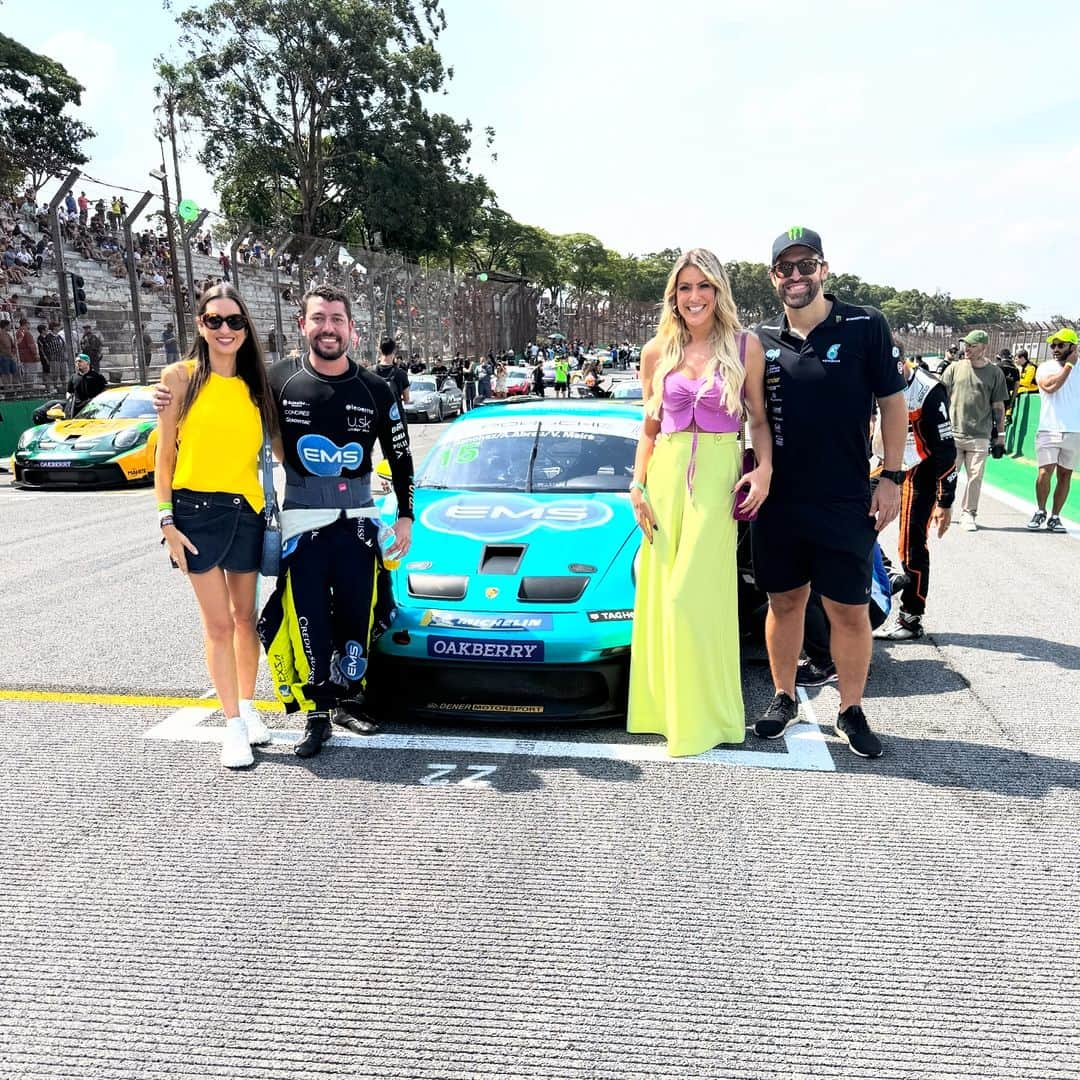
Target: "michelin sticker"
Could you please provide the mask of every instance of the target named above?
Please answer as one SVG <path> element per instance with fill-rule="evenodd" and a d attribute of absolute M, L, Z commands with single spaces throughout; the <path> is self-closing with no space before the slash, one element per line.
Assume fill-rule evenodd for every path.
<path fill-rule="evenodd" d="M 496 631 L 508 631 L 523 632 L 543 630 L 551 630 L 553 626 L 553 617 L 549 614 L 526 615 L 461 613 L 441 610 L 432 610 L 424 613 L 420 621 L 422 627 L 429 626 L 433 628 L 470 630 L 483 632 Z"/>
<path fill-rule="evenodd" d="M 597 500 L 574 499 L 542 500 L 510 492 L 493 495 L 459 495 L 440 500 L 427 507 L 420 516 L 423 524 L 434 531 L 485 541 L 524 537 L 541 528 L 563 531 L 576 531 L 603 526 L 612 519 L 613 511 L 608 505 Z"/>

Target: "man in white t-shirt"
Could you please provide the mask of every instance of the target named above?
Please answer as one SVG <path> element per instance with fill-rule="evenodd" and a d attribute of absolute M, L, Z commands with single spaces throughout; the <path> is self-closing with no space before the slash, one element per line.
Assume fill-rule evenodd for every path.
<path fill-rule="evenodd" d="M 1039 365 L 1036 378 L 1040 394 L 1040 419 L 1036 439 L 1036 452 L 1039 469 L 1036 484 L 1037 510 L 1028 524 L 1028 529 L 1037 530 L 1044 524 L 1049 532 L 1067 532 L 1059 518 L 1069 493 L 1072 473 L 1080 459 L 1080 383 L 1072 373 L 1077 359 L 1078 335 L 1074 329 L 1064 328 L 1054 332 L 1048 339 L 1053 357 Z M 1048 518 L 1046 509 L 1050 494 L 1051 482 L 1055 471 L 1057 475 L 1051 513 Z"/>

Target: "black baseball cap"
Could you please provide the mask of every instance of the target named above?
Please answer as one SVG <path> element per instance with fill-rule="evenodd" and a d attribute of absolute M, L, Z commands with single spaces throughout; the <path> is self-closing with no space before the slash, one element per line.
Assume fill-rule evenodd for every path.
<path fill-rule="evenodd" d="M 819 234 L 811 229 L 799 226 L 790 228 L 775 239 L 772 246 L 772 256 L 770 265 L 774 265 L 783 253 L 790 248 L 796 246 L 801 246 L 811 249 L 824 259 L 822 242 Z"/>

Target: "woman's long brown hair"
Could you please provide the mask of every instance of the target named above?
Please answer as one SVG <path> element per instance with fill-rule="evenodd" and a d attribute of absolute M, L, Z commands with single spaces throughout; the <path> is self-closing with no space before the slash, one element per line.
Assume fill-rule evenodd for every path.
<path fill-rule="evenodd" d="M 273 435 L 277 435 L 277 419 L 276 408 L 267 378 L 264 358 L 257 333 L 247 305 L 232 285 L 223 282 L 205 291 L 198 299 L 195 313 L 198 318 L 202 316 L 210 302 L 216 299 L 227 299 L 236 303 L 247 322 L 245 338 L 237 353 L 237 374 L 247 385 L 252 400 L 259 410 L 264 430 Z M 197 332 L 188 358 L 197 362 L 188 384 L 187 392 L 181 405 L 178 423 L 182 423 L 196 398 L 207 382 L 211 373 L 209 349 L 204 338 Z"/>

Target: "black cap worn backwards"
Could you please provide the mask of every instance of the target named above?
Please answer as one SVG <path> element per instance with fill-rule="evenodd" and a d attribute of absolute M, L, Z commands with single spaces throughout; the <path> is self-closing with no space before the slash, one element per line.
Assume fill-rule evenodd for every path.
<path fill-rule="evenodd" d="M 772 253 L 771 266 L 775 263 L 785 251 L 794 246 L 801 246 L 811 249 L 824 259 L 824 253 L 820 236 L 816 231 L 806 228 L 797 226 L 789 229 L 776 238 L 772 246 Z"/>

